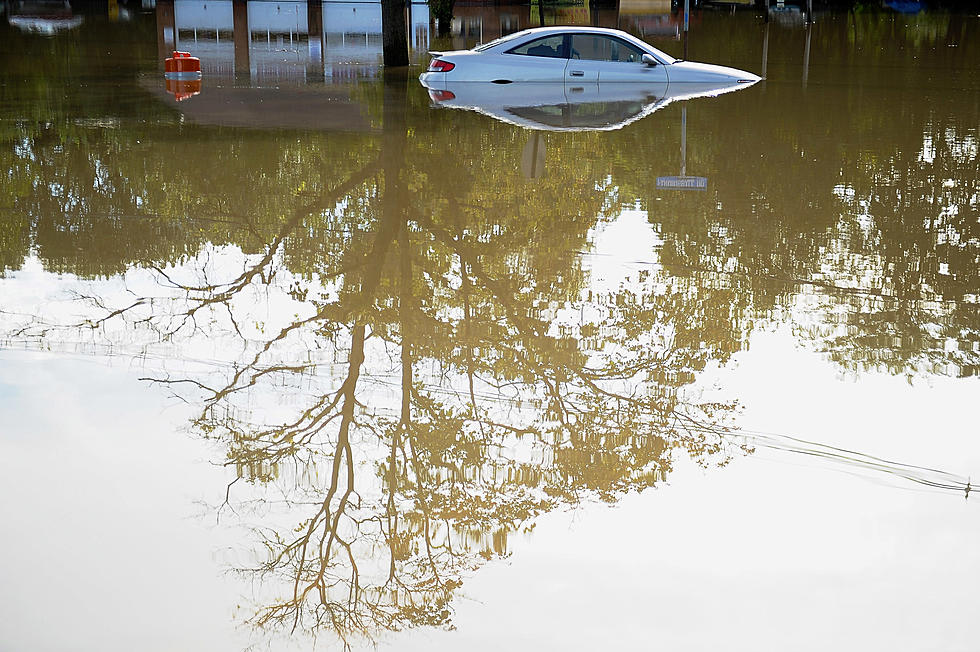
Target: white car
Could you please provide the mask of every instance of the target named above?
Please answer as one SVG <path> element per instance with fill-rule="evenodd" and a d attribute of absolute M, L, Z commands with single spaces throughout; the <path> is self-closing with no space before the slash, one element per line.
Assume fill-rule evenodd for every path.
<path fill-rule="evenodd" d="M 625 32 L 605 28 L 562 26 L 531 29 L 512 34 L 469 50 L 431 53 L 434 57 L 420 79 L 428 88 L 442 88 L 452 82 L 489 82 L 499 84 L 519 82 L 583 82 L 710 83 L 752 83 L 760 80 L 760 76 L 729 67 L 678 60 Z"/>
<path fill-rule="evenodd" d="M 562 84 L 539 82 L 506 85 L 460 82 L 446 84 L 444 88 L 432 88 L 424 81 L 434 106 L 474 111 L 504 122 L 530 129 L 549 131 L 608 131 L 622 128 L 674 102 L 719 95 L 747 88 L 753 83 L 634 83 L 624 82 L 584 83 L 570 81 Z"/>

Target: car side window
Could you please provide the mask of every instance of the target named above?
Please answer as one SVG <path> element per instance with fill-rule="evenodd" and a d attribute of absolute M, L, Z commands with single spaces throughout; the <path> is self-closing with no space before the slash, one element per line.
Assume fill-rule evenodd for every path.
<path fill-rule="evenodd" d="M 638 62 L 642 61 L 643 52 L 638 48 L 620 39 L 601 35 L 587 34 L 573 34 L 571 41 L 571 59 L 620 62 Z"/>
<path fill-rule="evenodd" d="M 567 58 L 565 52 L 563 35 L 558 35 L 537 39 L 521 45 L 513 49 L 508 51 L 508 53 L 529 56 L 547 57 L 556 58 Z"/>

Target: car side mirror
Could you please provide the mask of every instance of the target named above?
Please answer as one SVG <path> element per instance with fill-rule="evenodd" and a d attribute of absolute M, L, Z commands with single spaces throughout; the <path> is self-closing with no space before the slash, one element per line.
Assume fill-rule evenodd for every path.
<path fill-rule="evenodd" d="M 647 53 L 643 54 L 641 59 L 644 64 L 648 66 L 654 66 L 658 65 L 658 61 L 650 54 Z"/>

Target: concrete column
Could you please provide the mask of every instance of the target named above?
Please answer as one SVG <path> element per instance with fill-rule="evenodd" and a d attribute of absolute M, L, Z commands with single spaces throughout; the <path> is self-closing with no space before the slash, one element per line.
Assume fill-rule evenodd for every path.
<path fill-rule="evenodd" d="M 158 68 L 163 71 L 165 59 L 171 56 L 176 47 L 176 30 L 174 5 L 172 0 L 158 0 L 155 8 L 158 49 Z"/>
<path fill-rule="evenodd" d="M 324 48 L 325 50 L 323 23 L 323 11 L 322 0 L 308 0 L 307 7 L 308 16 L 307 20 L 309 57 L 307 62 L 306 79 L 307 83 L 316 82 L 322 82 L 324 78 Z"/>
<path fill-rule="evenodd" d="M 233 33 L 235 78 L 236 84 L 250 84 L 251 80 L 250 59 L 250 34 L 248 22 L 248 10 L 246 0 L 233 0 Z"/>

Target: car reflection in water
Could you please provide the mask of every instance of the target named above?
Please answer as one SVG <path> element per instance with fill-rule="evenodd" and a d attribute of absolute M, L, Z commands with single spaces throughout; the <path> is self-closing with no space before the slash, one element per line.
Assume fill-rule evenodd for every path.
<path fill-rule="evenodd" d="M 434 106 L 474 111 L 504 122 L 531 129 L 551 131 L 604 131 L 620 129 L 676 101 L 715 96 L 744 89 L 757 82 L 697 83 L 670 84 L 666 82 L 638 83 L 544 83 L 500 84 L 475 82 L 462 82 L 435 89 L 424 82 Z"/>
<path fill-rule="evenodd" d="M 81 16 L 74 15 L 70 3 L 65 0 L 22 0 L 13 2 L 8 5 L 8 20 L 9 24 L 26 32 L 51 36 L 60 32 L 76 28 L 82 24 L 83 20 Z M 0 3 L 0 15 L 2 15 L 2 3 Z"/>

